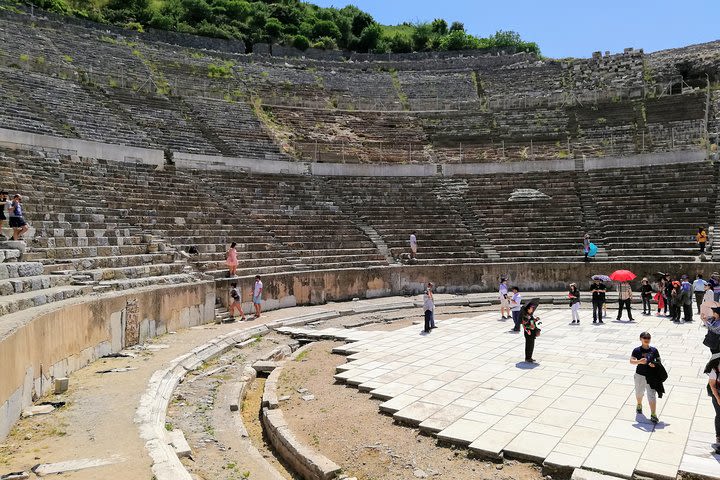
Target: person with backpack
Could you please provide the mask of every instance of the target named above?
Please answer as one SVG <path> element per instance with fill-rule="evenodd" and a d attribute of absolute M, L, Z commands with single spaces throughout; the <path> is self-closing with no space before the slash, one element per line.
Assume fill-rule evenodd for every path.
<path fill-rule="evenodd" d="M 241 320 L 245 321 L 246 319 L 244 312 L 242 308 L 241 298 L 241 294 L 236 282 L 231 284 L 230 296 L 231 302 L 228 309 L 231 316 L 235 317 L 232 311 L 236 310 L 241 315 Z"/>
<path fill-rule="evenodd" d="M 720 450 L 720 353 L 714 353 L 705 367 L 704 373 L 708 375 L 707 393 L 711 397 L 711 401 L 715 412 L 714 423 L 716 442 L 712 444 L 712 448 L 717 451 Z"/>
<path fill-rule="evenodd" d="M 534 314 L 539 303 L 539 299 L 531 299 L 521 310 L 521 324 L 524 332 L 525 342 L 525 362 L 530 363 L 537 363 L 532 357 L 534 352 L 535 340 L 540 334 L 541 330 L 539 326 L 541 323 L 539 317 L 535 317 Z"/>
<path fill-rule="evenodd" d="M 575 283 L 570 283 L 569 288 L 568 295 L 572 318 L 571 324 L 579 324 L 580 322 L 579 310 L 581 305 L 580 298 L 580 293 Z"/>
<path fill-rule="evenodd" d="M 648 382 L 648 375 L 650 375 L 650 369 L 657 368 L 657 364 L 660 363 L 660 354 L 657 348 L 650 346 L 651 336 L 647 331 L 640 334 L 641 345 L 637 347 L 631 352 L 630 363 L 636 366 L 636 370 L 634 376 L 635 390 L 637 402 L 636 413 L 643 414 L 642 403 L 645 394 L 647 396 L 651 411 L 650 421 L 657 424 L 659 420 L 656 414 L 657 398 L 657 394 L 655 390 L 651 388 Z"/>
<path fill-rule="evenodd" d="M 603 324 L 603 306 L 606 300 L 606 286 L 601 280 L 594 280 L 590 287 L 592 294 L 593 320 L 594 324 L 598 323 Z"/>

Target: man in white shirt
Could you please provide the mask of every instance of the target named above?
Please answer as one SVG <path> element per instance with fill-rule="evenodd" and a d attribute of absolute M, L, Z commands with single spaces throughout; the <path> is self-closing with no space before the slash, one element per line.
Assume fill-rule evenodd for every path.
<path fill-rule="evenodd" d="M 255 318 L 259 318 L 261 315 L 261 306 L 262 300 L 263 284 L 261 280 L 259 275 L 256 275 L 255 279 L 256 279 L 253 291 L 253 303 L 255 310 Z"/>
<path fill-rule="evenodd" d="M 411 251 L 410 256 L 411 260 L 416 258 L 417 250 L 417 242 L 416 233 L 417 232 L 413 231 L 410 236 L 409 242 L 410 244 L 410 249 Z"/>
<path fill-rule="evenodd" d="M 705 295 L 705 287 L 707 283 L 703 278 L 702 274 L 697 274 L 696 279 L 692 285 L 695 298 L 698 310 L 699 315 L 701 308 L 701 304 L 703 303 L 703 299 Z"/>
<path fill-rule="evenodd" d="M 511 312 L 514 324 L 513 332 L 520 332 L 520 327 L 521 319 L 520 317 L 522 305 L 522 297 L 517 286 L 511 288 L 512 294 L 509 301 Z"/>

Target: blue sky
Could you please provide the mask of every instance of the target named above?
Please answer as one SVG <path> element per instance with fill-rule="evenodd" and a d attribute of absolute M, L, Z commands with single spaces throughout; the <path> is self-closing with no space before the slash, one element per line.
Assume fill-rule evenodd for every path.
<path fill-rule="evenodd" d="M 357 0 L 353 1 L 333 0 L 309 0 L 319 5 L 341 7 L 351 3 L 373 15 L 380 23 L 393 25 L 406 21 L 413 22 L 444 18 L 450 22 L 457 20 L 464 21 L 467 32 L 486 37 L 499 29 L 518 31 L 524 39 L 538 42 L 544 55 L 555 58 L 568 57 L 589 57 L 593 51 L 621 52 L 626 47 L 643 48 L 648 52 L 720 39 L 720 0 L 671 1 L 667 0 L 609 0 L 599 1 L 577 0 L 516 0 L 512 2 L 472 0 Z"/>

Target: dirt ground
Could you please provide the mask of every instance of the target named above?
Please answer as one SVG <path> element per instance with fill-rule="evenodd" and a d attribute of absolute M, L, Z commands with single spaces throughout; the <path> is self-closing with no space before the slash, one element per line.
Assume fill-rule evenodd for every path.
<path fill-rule="evenodd" d="M 291 397 L 280 405 L 293 432 L 304 442 L 319 451 L 342 467 L 344 473 L 362 480 L 413 480 L 432 477 L 451 479 L 476 478 L 499 480 L 539 480 L 545 478 L 537 465 L 511 461 L 500 464 L 469 458 L 467 450 L 439 446 L 434 438 L 420 433 L 417 429 L 396 425 L 391 416 L 380 414 L 378 408 L 379 402 L 353 388 L 334 383 L 335 366 L 345 363 L 345 357 L 330 353 L 337 342 L 326 341 L 317 343 L 285 366 L 278 387 L 278 397 Z M 303 401 L 297 389 L 306 389 L 315 396 L 315 400 Z"/>

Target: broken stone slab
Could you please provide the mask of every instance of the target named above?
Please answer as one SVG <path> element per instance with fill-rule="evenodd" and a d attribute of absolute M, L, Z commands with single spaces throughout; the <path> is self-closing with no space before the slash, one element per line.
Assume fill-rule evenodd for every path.
<path fill-rule="evenodd" d="M 168 444 L 172 446 L 175 452 L 179 458 L 190 457 L 192 452 L 190 447 L 186 439 L 182 430 L 173 430 L 169 432 L 168 431 L 167 436 Z"/>
<path fill-rule="evenodd" d="M 60 394 L 64 393 L 68 390 L 69 386 L 69 378 L 65 377 L 61 377 L 63 378 L 56 378 L 54 384 L 54 390 L 55 394 Z"/>
<path fill-rule="evenodd" d="M 60 474 L 66 472 L 76 471 L 103 466 L 115 464 L 123 462 L 125 460 L 118 457 L 113 458 L 99 459 L 85 459 L 73 460 L 49 464 L 39 464 L 33 467 L 32 470 L 36 475 L 41 477 L 54 474 Z"/>
<path fill-rule="evenodd" d="M 53 412 L 56 408 L 51 405 L 38 405 L 32 406 L 27 408 L 23 410 L 22 415 L 23 418 L 30 417 L 40 415 L 45 415 Z"/>
<path fill-rule="evenodd" d="M 1 476 L 0 475 L 0 480 L 25 480 L 30 478 L 30 477 L 29 473 L 25 472 L 10 472 L 12 473 L 5 474 Z"/>
<path fill-rule="evenodd" d="M 259 373 L 270 373 L 277 368 L 278 364 L 273 361 L 258 361 L 253 364 L 252 367 L 254 369 Z"/>
<path fill-rule="evenodd" d="M 119 368 L 115 368 L 104 370 L 98 371 L 95 373 L 99 373 L 103 374 L 108 373 L 122 373 L 137 370 L 137 367 L 121 367 Z"/>
<path fill-rule="evenodd" d="M 607 475 L 592 471 L 581 469 L 575 469 L 572 474 L 571 480 L 620 480 L 620 477 L 613 476 Z"/>
<path fill-rule="evenodd" d="M 231 366 L 229 365 L 225 365 L 218 367 L 209 371 L 196 376 L 189 381 L 188 383 L 192 383 L 199 379 L 200 379 L 214 375 L 223 371 L 229 368 Z"/>
<path fill-rule="evenodd" d="M 307 394 L 300 397 L 305 401 L 312 401 L 316 399 L 316 397 L 312 394 Z"/>

